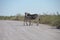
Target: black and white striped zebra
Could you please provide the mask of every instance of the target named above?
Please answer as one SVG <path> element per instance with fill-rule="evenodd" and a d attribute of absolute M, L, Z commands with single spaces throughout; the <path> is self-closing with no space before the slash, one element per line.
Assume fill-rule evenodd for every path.
<path fill-rule="evenodd" d="M 24 21 L 24 25 L 29 25 L 30 26 L 31 25 L 31 21 L 37 19 L 37 25 L 38 25 L 40 20 L 38 14 L 32 14 L 25 12 Z"/>

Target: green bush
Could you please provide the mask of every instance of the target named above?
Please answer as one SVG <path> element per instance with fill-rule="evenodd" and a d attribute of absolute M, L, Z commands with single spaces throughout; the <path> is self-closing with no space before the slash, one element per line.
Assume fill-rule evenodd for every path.
<path fill-rule="evenodd" d="M 56 26 L 60 25 L 60 15 L 42 15 L 41 18 L 40 23 L 47 24 L 51 25 Z"/>

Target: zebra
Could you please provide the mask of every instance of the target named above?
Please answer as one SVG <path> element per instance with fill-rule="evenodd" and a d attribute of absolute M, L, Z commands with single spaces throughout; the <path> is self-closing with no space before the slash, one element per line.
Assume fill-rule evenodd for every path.
<path fill-rule="evenodd" d="M 40 19 L 38 15 L 39 14 L 32 14 L 25 12 L 24 21 L 24 25 L 30 25 L 28 26 L 32 25 L 31 21 L 37 19 L 37 27 L 39 24 Z"/>

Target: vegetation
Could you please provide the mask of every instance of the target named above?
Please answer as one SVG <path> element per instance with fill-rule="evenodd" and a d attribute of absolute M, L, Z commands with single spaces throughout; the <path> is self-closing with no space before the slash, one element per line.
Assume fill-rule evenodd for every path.
<path fill-rule="evenodd" d="M 56 14 L 58 15 L 41 15 L 40 18 L 41 18 L 40 23 L 53 25 L 56 26 L 56 25 L 60 25 L 60 14 Z"/>
<path fill-rule="evenodd" d="M 60 26 L 60 14 L 57 12 L 56 16 L 54 13 L 54 15 L 50 15 L 44 14 L 45 15 L 40 15 L 40 23 L 45 24 L 47 24 L 55 26 Z M 18 20 L 22 21 L 24 18 L 24 16 L 22 16 L 19 14 L 18 14 L 14 16 L 0 16 L 0 20 Z"/>
<path fill-rule="evenodd" d="M 19 21 L 23 20 L 24 16 L 22 16 L 19 14 L 18 14 L 14 16 L 0 16 L 0 20 L 21 20 Z"/>
<path fill-rule="evenodd" d="M 40 15 L 40 20 L 41 18 L 40 23 L 45 24 L 54 25 L 52 26 L 57 26 L 58 28 L 58 25 L 60 29 L 60 13 L 59 15 L 58 11 L 56 15 Z"/>

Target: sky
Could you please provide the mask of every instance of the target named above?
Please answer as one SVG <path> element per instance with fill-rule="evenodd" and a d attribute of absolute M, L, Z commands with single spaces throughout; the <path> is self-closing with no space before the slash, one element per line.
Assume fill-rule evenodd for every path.
<path fill-rule="evenodd" d="M 32 13 L 30 14 L 34 13 L 41 14 L 45 13 L 49 14 L 56 13 L 58 11 L 60 14 L 60 0 L 0 0 L 0 16 L 3 16 L 1 15 L 5 16 L 9 16 L 13 15 L 20 14 L 24 15 L 25 12 Z"/>

